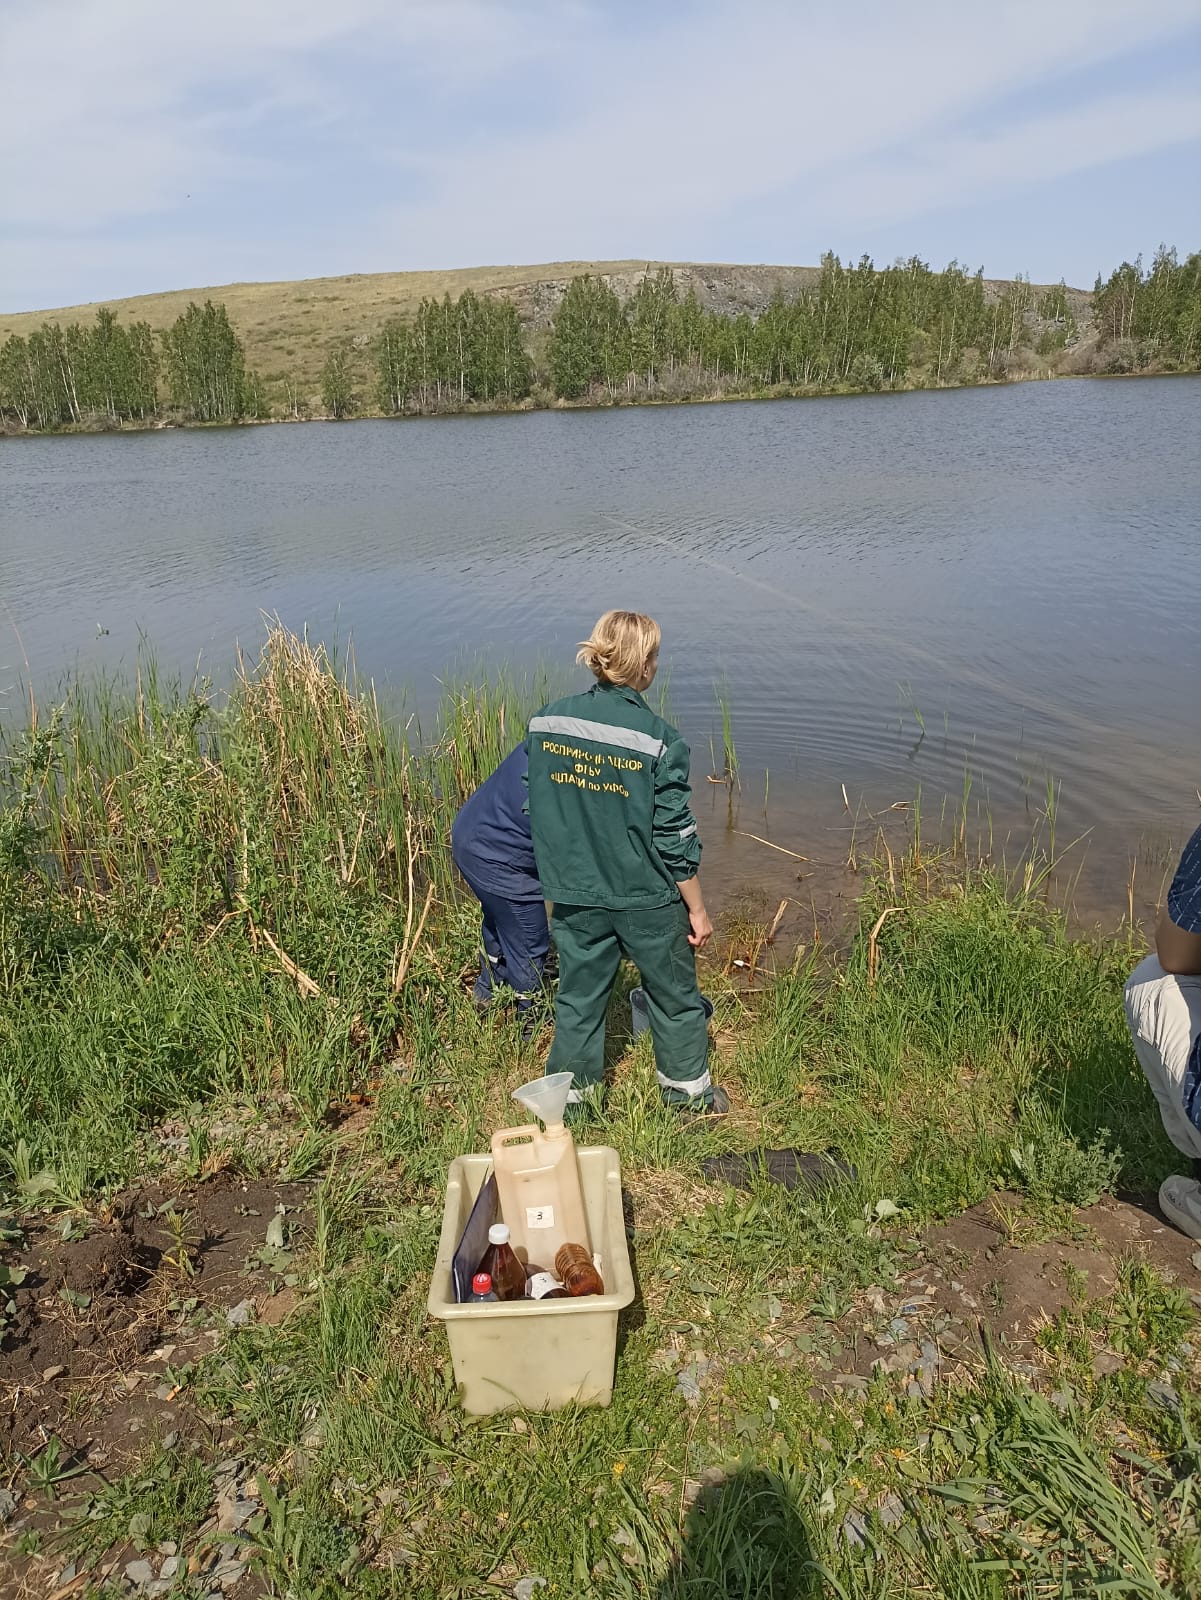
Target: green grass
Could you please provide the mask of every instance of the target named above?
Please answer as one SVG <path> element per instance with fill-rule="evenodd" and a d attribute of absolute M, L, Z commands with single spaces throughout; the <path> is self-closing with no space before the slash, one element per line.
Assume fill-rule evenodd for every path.
<path fill-rule="evenodd" d="M 272 630 L 259 662 L 245 667 L 228 700 L 217 701 L 205 684 L 164 683 L 148 661 L 130 694 L 105 683 L 79 684 L 67 701 L 1 750 L 7 799 L 0 827 L 0 1055 L 25 1069 L 0 1075 L 0 1166 L 12 1169 L 22 1140 L 35 1170 L 52 1173 L 62 1193 L 77 1196 L 129 1176 L 138 1129 L 216 1095 L 257 1097 L 279 1084 L 310 1124 L 404 1040 L 419 1049 L 433 1025 L 428 999 L 469 956 L 475 929 L 455 890 L 446 842 L 457 806 L 517 739 L 545 684 L 494 686 L 476 695 L 451 687 L 437 729 L 424 745 L 411 727 L 389 721 L 367 687 L 281 630 Z"/>
<path fill-rule="evenodd" d="M 1045 900 L 927 837 L 864 884 L 849 954 L 805 960 L 751 999 L 714 988 L 735 1115 L 712 1130 L 685 1127 L 659 1103 L 647 1042 L 622 1055 L 594 1140 L 616 1144 L 629 1191 L 640 1300 L 624 1320 L 611 1408 L 471 1419 L 460 1410 L 444 1340 L 424 1310 L 448 1161 L 484 1144 L 539 1058 L 510 1017 L 479 1022 L 461 979 L 473 960 L 476 915 L 452 882 L 446 839 L 455 807 L 510 745 L 545 685 L 452 686 L 429 740 L 385 717 L 366 685 L 279 631 L 224 702 L 145 670 L 131 697 L 87 685 L 7 747 L 0 843 L 0 1159 L 18 1204 L 91 1203 L 166 1162 L 147 1132 L 170 1115 L 192 1130 L 172 1180 L 199 1171 L 216 1108 L 250 1104 L 289 1128 L 283 1169 L 316 1180 L 310 1231 L 294 1244 L 300 1303 L 284 1324 L 229 1330 L 213 1353 L 181 1375 L 188 1404 L 255 1465 L 263 1505 L 236 1541 L 271 1594 L 482 1598 L 540 1575 L 539 1596 L 664 1600 L 813 1596 L 837 1600 L 1164 1597 L 1195 1592 L 1201 1576 L 1196 1497 L 1198 1406 L 1189 1354 L 1197 1313 L 1180 1287 L 1132 1257 L 1105 1298 L 1078 1292 L 1041 1333 L 1048 1393 L 1008 1368 L 1003 1349 L 922 1394 L 880 1371 L 859 1391 L 838 1389 L 872 1291 L 900 1294 L 924 1225 L 1008 1189 L 1045 1232 L 1115 1184 L 1151 1188 L 1174 1163 L 1126 1036 L 1120 990 L 1135 949 L 1074 938 Z M 88 1561 L 128 1537 L 194 1549 L 212 1496 L 211 1462 L 177 1445 L 94 1490 L 55 1536 Z M 841 1149 L 860 1179 L 817 1202 L 765 1185 L 746 1195 L 702 1183 L 705 1155 L 759 1144 Z M 329 1100 L 371 1087 L 371 1125 L 348 1145 L 322 1125 Z M 59 1457 L 13 1473 L 69 1500 Z M 1121 1370 L 1097 1378 L 1092 1356 L 1103 1340 L 1123 1354 Z M 1168 1374 L 1176 1387 L 1167 1407 L 1148 1390 Z"/>

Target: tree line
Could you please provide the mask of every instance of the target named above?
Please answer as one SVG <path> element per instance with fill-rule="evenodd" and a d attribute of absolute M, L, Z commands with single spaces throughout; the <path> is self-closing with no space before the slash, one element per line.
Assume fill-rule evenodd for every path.
<path fill-rule="evenodd" d="M 1093 293 L 1093 316 L 1101 341 L 1116 346 L 1114 355 L 1117 365 L 1128 357 L 1132 367 L 1145 366 L 1157 359 L 1167 359 L 1183 368 L 1201 364 L 1201 252 L 1191 253 L 1182 264 L 1175 249 L 1160 245 L 1149 270 L 1144 272 L 1141 255 L 1134 263 L 1124 262 L 1104 281 L 1098 276 Z"/>
<path fill-rule="evenodd" d="M 110 425 L 153 420 L 163 411 L 160 378 L 165 379 L 170 405 L 182 420 L 197 422 L 230 421 L 267 412 L 261 384 L 246 366 L 243 346 L 231 325 L 225 307 L 206 300 L 203 307 L 193 304 L 167 329 L 157 336 L 145 321 L 123 326 L 109 308 L 99 308 L 93 325 L 44 323 L 27 337 L 10 335 L 0 347 L 0 413 L 27 428 L 50 430 L 99 420 Z"/>
<path fill-rule="evenodd" d="M 991 304 L 987 303 L 982 270 L 971 275 L 955 261 L 938 273 L 916 258 L 878 270 L 867 256 L 852 266 L 827 253 L 813 284 L 789 297 L 778 291 L 758 317 L 704 311 L 692 287 L 681 297 L 670 268 L 647 276 L 624 305 L 604 280 L 584 276 L 570 283 L 552 329 L 549 361 L 556 394 L 575 399 L 597 390 L 630 396 L 642 389 L 712 386 L 744 391 L 777 387 L 878 389 L 906 382 L 915 369 L 930 369 L 935 382 L 996 375 L 1000 356 L 1012 354 L 1021 341 L 1034 300 L 1029 282 L 1019 279 Z M 976 357 L 970 372 L 963 369 L 966 352 Z"/>
<path fill-rule="evenodd" d="M 1064 284 L 1039 292 L 1020 274 L 997 294 L 955 260 L 940 272 L 915 257 L 878 269 L 867 256 L 845 265 L 831 252 L 808 283 L 790 296 L 778 291 L 758 315 L 705 310 L 691 286 L 682 294 L 671 268 L 648 272 L 624 301 L 605 279 L 587 275 L 571 280 L 545 337 L 532 344 L 511 301 L 473 292 L 422 301 L 414 315 L 389 318 L 361 360 L 349 341 L 337 340 L 329 349 L 320 378 L 321 404 L 335 418 L 364 409 L 399 415 L 562 399 L 684 398 L 694 394 L 878 389 L 1003 379 L 1032 354 L 1054 359 L 1080 339 Z M 46 323 L 25 338 L 13 334 L 0 347 L 0 420 L 31 429 L 147 422 L 168 412 L 182 421 L 216 422 L 271 415 L 263 384 L 252 371 L 224 306 L 193 304 L 157 337 L 145 321 L 124 325 L 102 307 L 92 325 Z M 1097 281 L 1092 298 L 1096 341 L 1086 359 L 1103 370 L 1201 366 L 1201 253 L 1180 262 L 1174 249 L 1159 248 L 1148 271 L 1139 258 Z M 307 402 L 291 379 L 283 413 L 307 415 Z"/>

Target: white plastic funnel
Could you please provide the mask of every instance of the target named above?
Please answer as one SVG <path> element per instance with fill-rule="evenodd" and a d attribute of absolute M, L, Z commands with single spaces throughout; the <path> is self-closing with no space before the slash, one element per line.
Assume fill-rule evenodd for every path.
<path fill-rule="evenodd" d="M 514 1090 L 511 1097 L 531 1112 L 542 1121 L 549 1133 L 561 1128 L 574 1074 L 569 1071 L 540 1077 Z"/>

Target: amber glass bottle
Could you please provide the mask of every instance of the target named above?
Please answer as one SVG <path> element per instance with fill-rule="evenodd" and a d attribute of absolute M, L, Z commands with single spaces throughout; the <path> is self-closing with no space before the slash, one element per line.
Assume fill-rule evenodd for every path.
<path fill-rule="evenodd" d="M 498 1300 L 510 1301 L 524 1298 L 526 1277 L 524 1268 L 511 1248 L 509 1228 L 504 1223 L 492 1225 L 489 1230 L 489 1247 L 479 1264 L 478 1271 L 489 1275 Z"/>
<path fill-rule="evenodd" d="M 555 1259 L 555 1271 L 570 1296 L 600 1295 L 604 1293 L 603 1281 L 588 1252 L 582 1245 L 567 1243 L 560 1248 Z"/>

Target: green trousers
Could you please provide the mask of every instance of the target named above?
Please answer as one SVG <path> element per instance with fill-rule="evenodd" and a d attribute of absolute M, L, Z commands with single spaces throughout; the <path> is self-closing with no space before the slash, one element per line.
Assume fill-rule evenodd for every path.
<path fill-rule="evenodd" d="M 545 1072 L 572 1071 L 575 1076 L 570 1103 L 578 1103 L 597 1093 L 603 1081 L 606 1010 L 623 954 L 637 966 L 646 995 L 659 1087 L 669 1104 L 711 1099 L 712 1088 L 709 1071 L 707 1017 L 698 986 L 694 952 L 688 941 L 689 917 L 682 899 L 664 907 L 615 911 L 602 908 L 555 904 L 550 927 L 559 957 L 559 981 L 555 1009 L 555 1032 Z"/>

